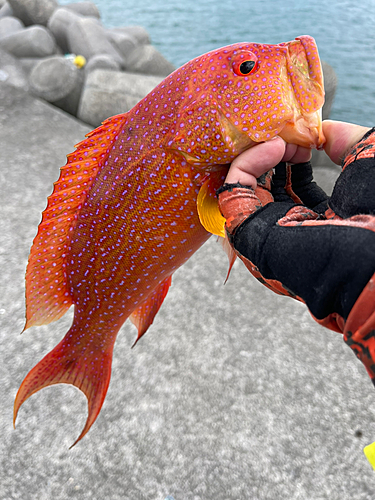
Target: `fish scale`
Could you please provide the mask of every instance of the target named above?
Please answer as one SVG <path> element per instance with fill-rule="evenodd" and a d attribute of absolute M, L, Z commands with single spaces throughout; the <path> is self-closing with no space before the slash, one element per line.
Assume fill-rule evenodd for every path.
<path fill-rule="evenodd" d="M 31 370 L 22 383 L 16 397 L 13 419 L 25 400 L 44 387 L 59 383 L 75 384 L 88 399 L 88 416 L 84 429 L 74 444 L 86 434 L 100 412 L 109 385 L 113 349 L 117 333 L 128 316 L 139 330 L 136 343 L 152 323 L 170 287 L 172 274 L 209 238 L 210 233 L 221 234 L 224 220 L 218 210 L 215 191 L 223 182 L 231 161 L 242 152 L 257 143 L 279 135 L 288 141 L 307 147 L 320 147 L 324 139 L 321 132 L 320 109 L 324 100 L 322 73 L 315 43 L 311 37 L 303 36 L 291 42 L 275 45 L 241 43 L 219 49 L 192 60 L 169 76 L 129 112 L 109 119 L 87 137 L 68 158 L 50 197 L 31 250 L 26 276 L 26 328 L 56 321 L 74 304 L 74 322 L 62 341 Z"/>

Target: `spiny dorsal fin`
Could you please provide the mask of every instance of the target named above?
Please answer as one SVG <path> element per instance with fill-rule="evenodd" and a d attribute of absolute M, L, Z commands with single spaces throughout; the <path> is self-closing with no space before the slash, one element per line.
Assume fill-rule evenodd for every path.
<path fill-rule="evenodd" d="M 26 322 L 25 329 L 37 325 L 47 324 L 58 319 L 65 314 L 72 302 L 67 285 L 64 260 L 69 231 L 77 216 L 91 184 L 108 156 L 112 145 L 116 140 L 119 132 L 126 122 L 127 114 L 113 116 L 107 120 L 99 127 L 87 135 L 87 138 L 76 146 L 76 151 L 69 155 L 67 163 L 61 170 L 59 179 L 54 185 L 54 191 L 50 196 L 30 252 L 26 275 Z"/>
<path fill-rule="evenodd" d="M 132 347 L 133 347 L 147 330 L 152 323 L 164 300 L 168 292 L 172 280 L 172 276 L 169 276 L 157 286 L 148 298 L 140 306 L 136 308 L 130 316 L 131 321 L 138 328 L 138 336 Z"/>

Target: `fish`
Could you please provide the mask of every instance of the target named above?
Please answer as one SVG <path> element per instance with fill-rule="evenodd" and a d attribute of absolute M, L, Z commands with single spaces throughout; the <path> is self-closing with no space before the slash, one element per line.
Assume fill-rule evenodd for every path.
<path fill-rule="evenodd" d="M 137 342 L 150 327 L 171 285 L 172 275 L 213 234 L 224 236 L 224 220 L 218 209 L 215 192 L 222 184 L 231 162 L 242 152 L 260 142 L 267 141 L 278 135 L 288 142 L 311 148 L 321 148 L 325 141 L 321 125 L 321 111 L 324 101 L 323 77 L 317 46 L 312 36 L 304 35 L 291 41 L 274 45 L 242 42 L 217 49 L 191 60 L 168 76 L 129 112 L 111 117 L 86 137 L 69 156 L 50 195 L 31 249 L 26 272 L 26 329 L 56 321 L 73 305 L 74 315 L 71 327 L 62 340 L 31 369 L 21 384 L 14 402 L 14 426 L 20 406 L 31 396 L 45 387 L 61 383 L 74 385 L 86 395 L 89 415 L 82 431 L 72 446 L 83 438 L 97 418 L 102 407 L 110 381 L 113 350 L 117 334 L 128 317 L 138 329 Z"/>

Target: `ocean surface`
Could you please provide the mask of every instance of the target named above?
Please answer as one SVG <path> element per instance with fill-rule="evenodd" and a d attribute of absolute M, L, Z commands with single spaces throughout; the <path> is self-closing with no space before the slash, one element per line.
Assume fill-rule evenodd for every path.
<path fill-rule="evenodd" d="M 132 25 L 141 25 L 149 32 L 154 46 L 169 60 L 178 67 L 189 60 L 210 50 L 233 43 L 245 41 L 251 42 L 276 43 L 291 40 L 304 33 L 313 36 L 317 43 L 322 60 L 327 62 L 335 69 L 338 79 L 337 91 L 330 118 L 339 120 L 350 121 L 368 126 L 375 126 L 375 0 L 332 0 L 328 1 L 293 0 L 139 0 L 94 0 L 101 13 L 103 24 L 108 27 Z M 60 0 L 60 3 L 67 3 L 73 0 Z"/>

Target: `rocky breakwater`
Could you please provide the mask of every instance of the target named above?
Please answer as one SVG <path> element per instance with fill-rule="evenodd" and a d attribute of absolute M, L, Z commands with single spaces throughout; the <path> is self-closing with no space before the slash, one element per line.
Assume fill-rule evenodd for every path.
<path fill-rule="evenodd" d="M 87 1 L 61 6 L 54 0 L 0 0 L 0 80 L 24 89 L 36 96 L 46 100 L 94 127 L 110 116 L 128 111 L 176 68 L 151 45 L 147 31 L 141 26 L 130 26 L 106 29 L 101 22 L 99 11 L 94 3 Z M 323 120 L 329 117 L 337 84 L 335 72 L 331 66 L 323 61 L 323 70 L 326 94 L 325 104 L 323 108 Z M 314 152 L 314 164 L 332 166 L 332 164 L 322 152 Z"/>
<path fill-rule="evenodd" d="M 54 0 L 0 0 L 0 80 L 21 88 L 55 105 L 85 122 L 95 127 L 109 116 L 127 111 L 152 90 L 158 83 L 176 68 L 151 45 L 149 34 L 142 26 L 131 26 L 107 29 L 102 25 L 99 12 L 95 4 L 91 2 L 82 2 L 61 6 Z"/>

